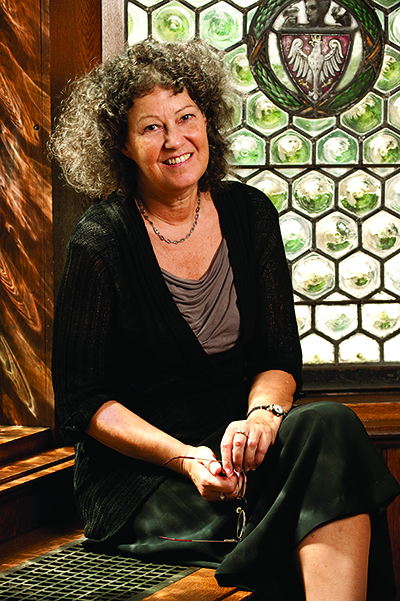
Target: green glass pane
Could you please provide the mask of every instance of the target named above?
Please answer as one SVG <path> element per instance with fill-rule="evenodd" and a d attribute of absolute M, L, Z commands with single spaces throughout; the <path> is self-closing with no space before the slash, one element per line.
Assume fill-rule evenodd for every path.
<path fill-rule="evenodd" d="M 220 2 L 203 11 L 200 17 L 200 31 L 201 37 L 217 48 L 224 49 L 238 42 L 242 37 L 242 15 L 236 9 L 224 2 Z"/>
<path fill-rule="evenodd" d="M 400 246 L 400 220 L 385 211 L 381 211 L 374 215 L 363 224 L 363 242 L 365 248 L 377 256 L 384 257 L 391 255 Z"/>
<path fill-rule="evenodd" d="M 248 102 L 247 115 L 247 119 L 249 124 L 256 128 L 266 132 L 271 132 L 281 128 L 287 125 L 288 119 L 286 113 L 277 107 L 262 93 L 258 93 L 250 98 Z"/>
<path fill-rule="evenodd" d="M 194 37 L 195 29 L 194 13 L 178 3 L 173 2 L 166 5 L 153 13 L 153 36 L 161 41 L 170 42 L 183 42 L 188 41 Z"/>
<path fill-rule="evenodd" d="M 249 184 L 259 189 L 266 194 L 273 204 L 278 212 L 286 208 L 288 199 L 288 185 L 285 181 L 268 171 L 265 171 L 249 180 Z"/>
<path fill-rule="evenodd" d="M 356 162 L 358 155 L 358 145 L 355 139 L 343 132 L 335 131 L 318 142 L 317 151 L 318 161 L 322 163 L 331 163 L 346 164 Z"/>
<path fill-rule="evenodd" d="M 341 205 L 346 209 L 352 213 L 359 216 L 369 213 L 378 206 L 380 199 L 381 187 L 380 182 L 368 174 L 359 171 L 339 183 L 339 197 Z"/>
<path fill-rule="evenodd" d="M 299 215 L 292 213 L 287 213 L 280 218 L 280 226 L 282 238 L 284 244 L 285 252 L 288 258 L 293 259 L 311 247 L 311 242 L 312 238 L 311 233 L 311 223 Z"/>
<path fill-rule="evenodd" d="M 398 163 L 400 156 L 400 138 L 389 130 L 385 129 L 367 139 L 364 145 L 364 157 L 366 161 L 372 163 Z"/>
<path fill-rule="evenodd" d="M 393 89 L 399 85 L 400 81 L 400 53 L 390 47 L 387 47 L 381 72 L 376 84 L 377 88 L 385 92 Z"/>
<path fill-rule="evenodd" d="M 317 136 L 321 133 L 325 131 L 335 125 L 335 118 L 333 117 L 321 119 L 307 119 L 300 117 L 294 117 L 293 121 L 294 125 L 301 129 L 305 132 L 312 136 Z"/>
<path fill-rule="evenodd" d="M 367 132 L 375 128 L 381 124 L 383 117 L 382 100 L 374 94 L 369 94 L 368 96 L 353 108 L 343 114 L 341 118 L 343 125 L 347 126 L 357 133 L 362 134 Z"/>
<path fill-rule="evenodd" d="M 318 306 L 316 309 L 316 325 L 318 330 L 334 339 L 339 340 L 352 331 L 357 327 L 357 307 L 349 305 L 336 306 L 329 305 L 327 306 Z"/>
<path fill-rule="evenodd" d="M 390 14 L 389 19 L 389 35 L 391 40 L 398 44 L 400 44 L 400 9 L 398 9 L 398 10 Z"/>
<path fill-rule="evenodd" d="M 230 136 L 232 163 L 236 165 L 259 165 L 265 163 L 265 149 L 263 140 L 250 132 L 245 130 L 242 130 Z"/>
<path fill-rule="evenodd" d="M 248 91 L 255 87 L 255 83 L 249 65 L 247 55 L 247 50 L 245 46 L 241 46 L 241 47 L 227 54 L 225 59 L 230 71 L 233 80 L 237 88 L 242 91 Z"/>
<path fill-rule="evenodd" d="M 334 195 L 334 188 L 333 181 L 317 172 L 311 172 L 293 183 L 293 194 L 300 208 L 310 215 L 314 215 L 319 214 L 332 206 Z"/>
<path fill-rule="evenodd" d="M 315 253 L 310 253 L 307 257 L 298 261 L 293 268 L 293 283 L 296 291 L 311 298 L 318 298 L 332 290 L 335 283 L 334 267 L 332 262 L 325 258 Z"/>
<path fill-rule="evenodd" d="M 271 141 L 271 161 L 276 164 L 302 164 L 309 163 L 311 156 L 311 143 L 307 140 L 295 132 L 289 131 Z"/>
<path fill-rule="evenodd" d="M 332 253 L 333 257 L 338 257 L 347 253 L 355 247 L 357 243 L 357 225 L 355 221 L 341 213 L 335 212 L 326 217 L 318 222 L 316 228 L 317 246 L 326 253 Z"/>

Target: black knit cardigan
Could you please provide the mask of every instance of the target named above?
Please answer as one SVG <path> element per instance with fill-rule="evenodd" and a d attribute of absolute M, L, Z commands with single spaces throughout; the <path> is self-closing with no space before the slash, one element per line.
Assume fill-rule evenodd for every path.
<path fill-rule="evenodd" d="M 68 248 L 66 264 L 57 302 L 54 330 L 53 355 L 53 381 L 58 425 L 65 444 L 76 444 L 74 479 L 76 500 L 85 524 L 85 534 L 89 539 L 103 541 L 114 535 L 171 471 L 163 467 L 126 457 L 100 444 L 84 433 L 92 416 L 108 399 L 118 401 L 151 423 L 188 444 L 196 445 L 225 424 L 245 416 L 249 383 L 256 374 L 273 368 L 293 374 L 299 391 L 301 387 L 301 353 L 293 307 L 293 295 L 276 210 L 264 194 L 250 187 L 230 182 L 223 185 L 214 198 L 233 271 L 241 322 L 239 340 L 233 349 L 216 355 L 207 355 L 173 301 L 160 270 L 141 216 L 133 200 L 114 195 L 89 209 L 75 227 Z"/>

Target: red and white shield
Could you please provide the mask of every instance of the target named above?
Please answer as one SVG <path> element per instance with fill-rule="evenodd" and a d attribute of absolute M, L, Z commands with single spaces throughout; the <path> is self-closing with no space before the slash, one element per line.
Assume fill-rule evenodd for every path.
<path fill-rule="evenodd" d="M 347 60 L 351 53 L 351 36 L 346 34 L 337 35 L 321 34 L 309 34 L 299 35 L 282 33 L 279 35 L 280 41 L 280 51 L 287 71 L 295 85 L 302 91 L 313 104 L 319 103 L 325 94 L 329 92 L 341 78 L 344 72 Z"/>

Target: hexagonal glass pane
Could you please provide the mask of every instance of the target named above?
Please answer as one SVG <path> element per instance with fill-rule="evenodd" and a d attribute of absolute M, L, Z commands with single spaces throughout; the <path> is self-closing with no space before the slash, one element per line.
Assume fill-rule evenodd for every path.
<path fill-rule="evenodd" d="M 380 266 L 378 261 L 361 252 L 356 252 L 355 254 L 343 260 L 339 266 L 339 283 L 342 290 L 357 298 L 362 298 L 370 294 L 380 286 Z"/>
<path fill-rule="evenodd" d="M 288 118 L 287 114 L 273 104 L 263 93 L 259 92 L 251 97 L 247 100 L 247 123 L 262 132 L 268 132 L 270 133 L 286 126 L 288 122 Z"/>
<path fill-rule="evenodd" d="M 186 42 L 193 38 L 195 34 L 195 16 L 193 12 L 178 2 L 170 2 L 159 9 L 153 12 L 152 16 L 153 32 L 153 37 L 158 40 L 164 42 Z"/>
<path fill-rule="evenodd" d="M 341 164 L 347 164 L 356 162 L 358 159 L 358 143 L 353 137 L 344 132 L 335 131 L 318 141 L 317 146 L 317 153 L 318 161 L 322 163 Z"/>
<path fill-rule="evenodd" d="M 303 165 L 309 163 L 311 158 L 311 142 L 294 131 L 288 130 L 287 132 L 279 136 L 271 141 L 271 149 L 270 154 L 272 163 L 277 164 L 299 164 Z"/>
<path fill-rule="evenodd" d="M 367 163 L 376 163 L 385 164 L 392 163 L 397 164 L 400 158 L 400 138 L 395 133 L 387 129 L 385 129 L 380 132 L 373 135 L 364 142 L 364 158 Z"/>
<path fill-rule="evenodd" d="M 333 263 L 327 259 L 316 253 L 311 253 L 306 257 L 299 260 L 293 267 L 293 287 L 297 292 L 310 298 L 315 299 L 327 294 L 334 288 L 335 282 L 335 275 Z"/>
<path fill-rule="evenodd" d="M 323 132 L 335 125 L 335 118 L 333 117 L 321 119 L 307 119 L 300 117 L 294 117 L 293 122 L 295 126 L 303 130 L 307 134 L 314 137 L 319 135 Z"/>
<path fill-rule="evenodd" d="M 381 196 L 381 184 L 376 178 L 360 170 L 341 181 L 339 185 L 339 200 L 344 209 L 358 216 L 365 215 L 377 207 Z"/>
<path fill-rule="evenodd" d="M 245 129 L 242 129 L 228 137 L 231 143 L 230 147 L 232 159 L 232 164 L 239 165 L 261 165 L 265 163 L 265 143 L 260 137 Z"/>
<path fill-rule="evenodd" d="M 148 34 L 148 16 L 146 12 L 140 8 L 133 4 L 129 3 L 128 2 L 127 23 L 128 44 L 132 45 L 147 38 Z"/>
<path fill-rule="evenodd" d="M 358 240 L 357 225 L 355 221 L 349 217 L 339 212 L 334 212 L 316 223 L 316 234 L 317 246 L 323 251 L 336 257 L 342 256 L 351 250 L 356 247 Z"/>
<path fill-rule="evenodd" d="M 278 212 L 286 208 L 288 203 L 288 185 L 286 181 L 267 171 L 265 171 L 248 181 L 249 184 L 257 188 L 266 194 L 274 205 Z"/>
<path fill-rule="evenodd" d="M 384 343 L 384 360 L 388 362 L 400 362 L 400 335 L 398 335 L 388 341 Z"/>
<path fill-rule="evenodd" d="M 226 54 L 225 59 L 226 63 L 228 66 L 234 83 L 238 90 L 243 92 L 247 92 L 254 88 L 256 85 L 253 78 L 248 61 L 247 54 L 247 49 L 244 45 Z"/>
<path fill-rule="evenodd" d="M 377 362 L 380 360 L 380 351 L 378 342 L 362 334 L 357 334 L 339 344 L 339 361 L 346 363 L 354 363 Z"/>
<path fill-rule="evenodd" d="M 376 87 L 380 90 L 386 92 L 392 90 L 398 86 L 400 82 L 400 53 L 390 46 L 386 46 L 384 60 L 380 75 L 376 83 Z"/>
<path fill-rule="evenodd" d="M 385 211 L 382 211 L 367 220 L 363 225 L 363 246 L 375 254 L 382 257 L 388 256 L 398 249 L 400 245 L 400 220 Z"/>
<path fill-rule="evenodd" d="M 386 182 L 386 194 L 385 203 L 387 207 L 400 214 L 400 175 L 397 175 Z"/>
<path fill-rule="evenodd" d="M 334 339 L 339 340 L 356 329 L 358 321 L 357 318 L 357 307 L 354 305 L 324 305 L 316 306 L 316 328 L 323 333 Z"/>
<path fill-rule="evenodd" d="M 295 305 L 295 309 L 296 319 L 299 335 L 305 334 L 311 327 L 311 306 L 305 305 Z"/>
<path fill-rule="evenodd" d="M 385 337 L 400 329 L 400 307 L 398 303 L 380 303 L 378 304 L 367 304 L 362 306 L 362 328 L 373 334 L 381 338 Z"/>
<path fill-rule="evenodd" d="M 359 103 L 341 116 L 341 120 L 342 124 L 359 134 L 367 133 L 381 124 L 383 120 L 383 100 L 371 92 Z"/>
<path fill-rule="evenodd" d="M 289 259 L 293 260 L 305 251 L 311 248 L 312 237 L 311 222 L 305 219 L 296 213 L 291 212 L 284 215 L 280 218 L 280 227 L 286 255 Z"/>
<path fill-rule="evenodd" d="M 301 344 L 303 356 L 303 360 L 305 364 L 327 364 L 334 362 L 334 345 L 316 334 L 312 334 L 301 340 Z"/>
<path fill-rule="evenodd" d="M 384 280 L 385 288 L 389 291 L 393 292 L 397 295 L 400 295 L 400 256 L 396 254 L 396 256 L 386 262 L 384 266 Z"/>
<path fill-rule="evenodd" d="M 224 2 L 219 2 L 201 12 L 200 17 L 200 36 L 218 49 L 225 49 L 241 40 L 243 31 L 243 21 L 241 13 L 231 6 Z"/>
<path fill-rule="evenodd" d="M 400 9 L 395 10 L 397 11 L 392 12 L 389 16 L 389 39 L 395 43 L 400 44 Z"/>
<path fill-rule="evenodd" d="M 325 176 L 315 171 L 311 172 L 295 181 L 293 185 L 293 193 L 296 203 L 301 210 L 310 215 L 319 215 L 328 209 L 333 205 L 334 197 L 334 185 L 332 180 Z"/>

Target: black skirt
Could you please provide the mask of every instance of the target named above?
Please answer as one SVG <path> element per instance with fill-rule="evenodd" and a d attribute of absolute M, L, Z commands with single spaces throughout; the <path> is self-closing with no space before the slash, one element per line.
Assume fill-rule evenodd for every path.
<path fill-rule="evenodd" d="M 271 601 L 304 601 L 303 589 L 294 564 L 294 551 L 302 539 L 313 530 L 326 523 L 343 517 L 365 513 L 371 516 L 372 532 L 369 569 L 368 601 L 391 601 L 395 595 L 391 550 L 385 509 L 400 492 L 400 487 L 388 470 L 357 416 L 349 409 L 338 403 L 322 402 L 293 408 L 282 423 L 275 443 L 269 450 L 262 465 L 248 476 L 246 516 L 248 521 L 242 542 L 180 542 L 165 540 L 159 537 L 170 537 L 182 539 L 221 540 L 235 538 L 238 501 L 209 503 L 200 496 L 191 481 L 172 472 L 170 476 L 145 503 L 137 514 L 130 519 L 114 543 L 118 550 L 146 561 L 191 565 L 215 568 L 217 580 L 221 586 L 233 586 L 256 593 L 256 598 Z M 221 431 L 205 442 L 218 454 Z"/>

